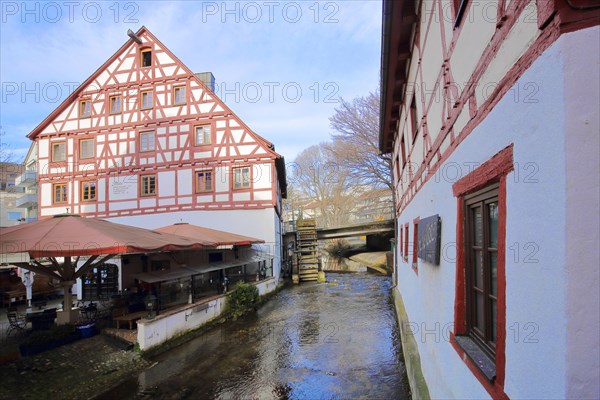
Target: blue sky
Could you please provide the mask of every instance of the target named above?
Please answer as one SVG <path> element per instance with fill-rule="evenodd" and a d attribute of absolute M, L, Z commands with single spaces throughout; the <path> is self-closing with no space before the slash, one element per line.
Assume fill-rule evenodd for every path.
<path fill-rule="evenodd" d="M 377 89 L 379 78 L 381 28 L 381 2 L 376 0 L 356 1 L 258 1 L 254 2 L 218 1 L 50 1 L 2 1 L 0 28 L 0 124 L 4 133 L 3 139 L 19 158 L 24 156 L 31 142 L 25 136 L 61 103 L 77 83 L 83 82 L 128 39 L 127 29 L 135 31 L 144 25 L 194 72 L 212 71 L 217 81 L 217 94 L 256 132 L 276 145 L 276 150 L 290 161 L 304 148 L 328 139 L 331 132 L 328 119 L 333 113 L 339 97 L 348 100 Z"/>

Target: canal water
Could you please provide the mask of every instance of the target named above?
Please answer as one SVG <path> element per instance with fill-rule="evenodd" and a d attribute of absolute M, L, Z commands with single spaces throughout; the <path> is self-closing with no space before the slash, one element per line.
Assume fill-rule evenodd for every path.
<path fill-rule="evenodd" d="M 282 290 L 258 311 L 237 321 L 221 325 L 195 339 L 156 357 L 154 366 L 102 396 L 102 398 L 169 399 L 337 399 L 361 398 L 366 399 L 404 399 L 409 397 L 402 359 L 399 333 L 392 304 L 389 300 L 391 278 L 372 274 L 338 274 L 328 273 L 328 284 L 307 283 Z"/>

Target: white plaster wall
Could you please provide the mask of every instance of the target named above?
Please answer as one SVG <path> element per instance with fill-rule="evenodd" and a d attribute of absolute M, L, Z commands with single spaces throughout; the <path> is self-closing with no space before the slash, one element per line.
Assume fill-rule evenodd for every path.
<path fill-rule="evenodd" d="M 158 182 L 158 193 L 160 197 L 172 196 L 175 195 L 175 171 L 167 171 L 165 172 L 159 172 L 157 180 Z"/>
<path fill-rule="evenodd" d="M 197 328 L 220 315 L 224 309 L 226 304 L 226 297 L 219 297 L 219 298 L 209 302 L 207 309 L 195 311 L 198 306 L 189 305 L 190 307 L 178 313 L 170 315 L 158 316 L 152 320 L 140 320 L 137 324 L 138 328 L 137 337 L 139 345 L 141 350 L 147 350 L 161 344 L 174 337 L 186 332 Z"/>
<path fill-rule="evenodd" d="M 269 189 L 273 186 L 271 164 L 258 164 L 253 166 L 253 181 L 252 185 L 254 189 Z"/>
<path fill-rule="evenodd" d="M 472 162 L 481 164 L 510 144 L 514 143 L 514 171 L 507 176 L 506 279 L 506 369 L 505 392 L 511 398 L 563 398 L 567 395 L 565 377 L 567 368 L 565 354 L 566 332 L 565 285 L 565 206 L 565 107 L 563 81 L 563 47 L 561 38 L 540 56 L 515 85 L 534 82 L 539 89 L 534 103 L 515 102 L 510 90 L 488 116 L 465 140 L 416 196 L 399 218 L 401 224 L 409 222 L 409 239 L 413 236 L 413 218 L 440 214 L 442 221 L 442 262 L 438 267 L 419 261 L 419 276 L 407 264 L 400 260 L 398 271 L 398 289 L 402 293 L 409 319 L 414 325 L 423 371 L 432 398 L 490 398 L 447 340 L 449 327 L 454 318 L 455 281 L 456 199 L 452 193 L 452 184 L 472 170 Z"/>
<path fill-rule="evenodd" d="M 281 266 L 280 249 L 281 243 L 279 218 L 274 209 L 258 209 L 256 210 L 204 210 L 184 211 L 165 213 L 105 218 L 113 222 L 150 229 L 154 229 L 183 221 L 191 224 L 253 237 L 265 240 L 265 244 L 260 246 L 274 256 L 273 274 L 278 282 Z"/>
<path fill-rule="evenodd" d="M 229 166 L 224 166 L 222 167 L 215 167 L 215 192 L 230 192 L 229 183 Z"/>
<path fill-rule="evenodd" d="M 158 316 L 152 320 L 143 319 L 137 322 L 138 328 L 137 338 L 141 350 L 147 350 L 163 343 L 183 333 L 196 329 L 219 316 L 225 309 L 227 301 L 227 296 L 221 296 L 209 302 L 207 308 L 199 307 L 198 303 L 182 307 L 181 311 L 172 314 L 168 313 Z M 271 279 L 262 282 L 256 285 L 261 296 L 275 290 L 277 285 L 275 279 Z"/>
<path fill-rule="evenodd" d="M 600 81 L 598 70 L 600 63 L 600 27 L 595 27 L 584 31 L 566 34 L 561 41 L 565 71 L 566 127 L 567 135 L 566 150 L 567 212 L 566 242 L 567 278 L 567 323 L 568 331 L 566 351 L 567 363 L 567 389 L 566 398 L 600 398 L 600 268 L 600 256 L 599 252 L 600 234 L 599 217 L 600 203 L 599 136 L 600 128 L 598 107 L 600 103 Z"/>

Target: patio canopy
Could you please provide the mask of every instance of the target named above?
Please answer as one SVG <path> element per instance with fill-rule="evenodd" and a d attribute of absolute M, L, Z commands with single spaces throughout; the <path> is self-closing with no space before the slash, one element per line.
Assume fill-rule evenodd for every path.
<path fill-rule="evenodd" d="M 38 221 L 6 228 L 0 228 L 0 253 L 20 253 L 27 252 L 32 258 L 48 257 L 91 256 L 95 255 L 191 249 L 216 246 L 212 242 L 198 238 L 183 237 L 167 232 L 160 232 L 114 223 L 99 219 L 85 218 L 71 214 L 63 214 Z"/>
<path fill-rule="evenodd" d="M 212 229 L 189 224 L 187 223 L 178 223 L 171 225 L 156 229 L 157 232 L 175 234 L 187 237 L 194 240 L 201 241 L 212 242 L 215 246 L 229 246 L 236 245 L 241 246 L 261 243 L 265 243 L 264 240 L 219 230 Z"/>
<path fill-rule="evenodd" d="M 85 218 L 71 214 L 63 214 L 34 222 L 0 229 L 0 253 L 6 254 L 17 253 L 28 253 L 32 259 L 27 263 L 23 262 L 19 266 L 37 273 L 59 279 L 64 289 L 64 300 L 66 316 L 62 322 L 71 322 L 75 317 L 72 312 L 71 289 L 76 280 L 93 268 L 102 264 L 118 254 L 129 253 L 167 251 L 205 248 L 207 244 L 212 248 L 214 244 L 206 241 L 114 223 L 99 219 Z M 50 266 L 44 265 L 36 258 L 49 257 Z M 81 256 L 87 256 L 85 262 L 77 268 Z M 60 256 L 64 260 L 56 260 Z"/>

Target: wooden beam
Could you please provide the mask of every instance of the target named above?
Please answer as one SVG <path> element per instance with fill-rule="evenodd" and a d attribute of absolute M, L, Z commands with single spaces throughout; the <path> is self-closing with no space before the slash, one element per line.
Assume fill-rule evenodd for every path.
<path fill-rule="evenodd" d="M 92 264 L 92 263 L 87 264 L 90 260 L 83 265 L 74 275 L 74 279 L 80 278 L 82 276 L 86 273 L 91 269 L 95 267 L 99 266 L 103 264 L 110 259 L 116 256 L 116 254 L 110 254 L 105 256 L 97 262 Z"/>
<path fill-rule="evenodd" d="M 26 266 L 21 267 L 23 268 L 32 271 L 32 272 L 41 274 L 49 277 L 58 279 L 62 281 L 62 277 L 59 275 L 50 270 L 46 267 L 44 266 L 36 260 L 32 260 L 33 264 L 29 264 Z"/>

